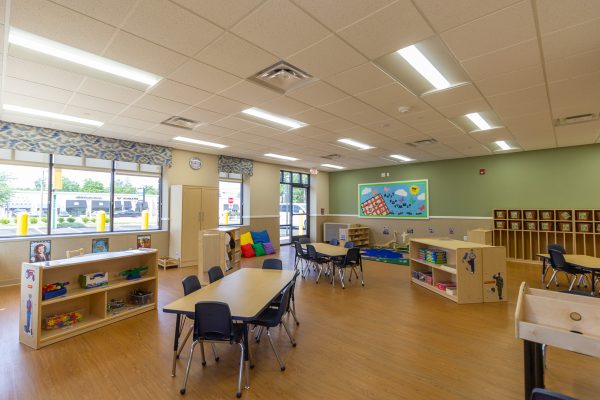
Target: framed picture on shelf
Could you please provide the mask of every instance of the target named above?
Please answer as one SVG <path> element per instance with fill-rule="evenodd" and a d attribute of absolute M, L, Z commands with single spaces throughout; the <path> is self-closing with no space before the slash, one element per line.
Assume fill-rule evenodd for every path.
<path fill-rule="evenodd" d="M 530 210 L 526 211 L 525 212 L 525 219 L 529 219 L 531 220 L 535 219 L 535 212 Z"/>
<path fill-rule="evenodd" d="M 29 261 L 33 263 L 34 262 L 42 262 L 51 260 L 51 240 L 45 240 L 43 241 L 30 241 L 30 248 Z"/>
<path fill-rule="evenodd" d="M 560 230 L 563 232 L 567 232 L 571 231 L 571 224 L 569 223 L 561 223 L 560 226 Z"/>
<path fill-rule="evenodd" d="M 580 220 L 589 220 L 590 218 L 589 212 L 587 211 L 578 211 L 577 214 L 577 219 Z"/>
<path fill-rule="evenodd" d="M 513 219 L 520 219 L 520 215 L 519 211 L 511 211 L 509 212 L 510 214 L 510 218 Z"/>
<path fill-rule="evenodd" d="M 551 228 L 552 226 L 550 222 L 541 222 L 540 225 L 540 230 L 545 231 L 549 231 L 553 230 Z"/>
<path fill-rule="evenodd" d="M 109 250 L 109 239 L 107 238 L 95 238 L 97 239 L 92 239 L 92 253 L 101 253 L 108 252 Z"/>
<path fill-rule="evenodd" d="M 578 227 L 579 232 L 586 232 L 584 233 L 590 232 L 590 224 L 586 223 L 580 223 Z"/>
<path fill-rule="evenodd" d="M 548 211 L 542 211 L 541 214 L 541 219 L 546 220 L 551 220 L 553 219 L 552 214 L 552 212 Z"/>
<path fill-rule="evenodd" d="M 143 248 L 151 248 L 151 235 L 138 235 L 137 238 L 137 247 L 138 249 Z"/>
<path fill-rule="evenodd" d="M 505 215 L 505 211 L 501 210 L 496 210 L 496 218 L 499 219 L 505 219 L 506 217 Z"/>
<path fill-rule="evenodd" d="M 559 214 L 559 219 L 564 220 L 570 220 L 571 218 L 571 213 L 568 211 L 560 211 Z"/>
<path fill-rule="evenodd" d="M 505 221 L 495 221 L 496 229 L 505 229 Z"/>
<path fill-rule="evenodd" d="M 526 225 L 527 230 L 536 230 L 536 223 L 534 222 L 527 222 Z"/>

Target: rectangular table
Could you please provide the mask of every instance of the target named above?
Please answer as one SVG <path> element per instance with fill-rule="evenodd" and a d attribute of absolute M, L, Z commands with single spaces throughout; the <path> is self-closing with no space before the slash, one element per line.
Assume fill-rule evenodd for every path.
<path fill-rule="evenodd" d="M 590 272 L 591 274 L 591 293 L 594 294 L 595 292 L 595 281 L 596 277 L 600 272 L 600 258 L 584 255 L 564 254 L 565 261 L 572 266 L 577 267 Z M 550 255 L 545 253 L 537 254 L 537 256 L 542 259 L 542 280 L 543 282 L 546 273 L 547 267 L 547 262 L 550 261 Z"/>
<path fill-rule="evenodd" d="M 308 243 L 315 247 L 316 252 L 325 256 L 332 257 L 342 257 L 346 255 L 348 249 L 341 246 L 336 246 L 325 243 L 320 243 L 314 242 L 316 243 Z"/>
<path fill-rule="evenodd" d="M 249 357 L 248 330 L 247 323 L 257 317 L 281 292 L 293 279 L 295 271 L 283 270 L 267 270 L 251 268 L 245 268 L 228 275 L 223 278 L 173 302 L 163 307 L 163 312 L 177 314 L 175 330 L 174 347 L 174 355 L 172 369 L 172 376 L 175 376 L 177 354 L 181 332 L 181 316 L 184 315 L 193 317 L 195 310 L 195 304 L 200 301 L 217 301 L 227 303 L 231 311 L 232 319 L 242 321 L 244 325 L 244 336 L 243 345 L 245 349 L 245 368 L 247 374 Z"/>

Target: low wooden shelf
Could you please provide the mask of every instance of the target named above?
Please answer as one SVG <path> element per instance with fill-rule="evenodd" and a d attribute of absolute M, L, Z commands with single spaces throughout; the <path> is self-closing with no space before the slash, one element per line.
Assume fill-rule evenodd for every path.
<path fill-rule="evenodd" d="M 449 239 L 439 239 L 423 238 L 410 240 L 410 259 L 411 281 L 416 284 L 460 304 L 471 303 L 507 301 L 507 294 L 504 288 L 507 287 L 505 253 L 504 248 L 476 243 Z M 446 259 L 444 263 L 434 263 L 419 258 L 419 250 L 434 250 L 446 252 Z M 452 283 L 456 288 L 455 294 L 449 293 L 436 287 L 436 283 Z M 413 277 L 415 272 L 423 274 L 431 274 L 431 283 Z M 473 269 L 469 261 L 473 261 Z"/>
<path fill-rule="evenodd" d="M 351 226 L 344 229 L 339 229 L 339 240 L 342 242 L 353 242 L 356 247 L 367 247 L 370 243 L 369 239 L 370 233 L 369 228 L 364 226 Z"/>
<path fill-rule="evenodd" d="M 21 301 L 19 332 L 20 342 L 32 348 L 36 349 L 156 308 L 157 300 L 157 250 L 150 249 L 91 254 L 68 259 L 43 262 L 22 264 Z M 72 325 L 50 330 L 43 330 L 43 321 L 46 317 L 76 311 L 82 314 L 82 320 Z M 98 272 L 108 272 L 108 285 L 86 289 L 79 287 L 78 277 L 82 274 L 91 274 Z M 67 291 L 64 295 L 42 301 L 42 286 L 58 282 L 68 282 Z M 136 290 L 141 290 L 152 293 L 149 304 L 127 304 L 129 294 Z M 120 272 L 141 266 L 148 267 L 139 279 L 128 280 L 120 275 Z M 108 302 L 113 299 L 123 299 L 127 303 L 120 309 L 108 310 Z"/>
<path fill-rule="evenodd" d="M 220 266 L 224 272 L 235 269 L 239 269 L 241 265 L 241 247 L 240 240 L 241 232 L 239 227 L 221 227 L 213 229 L 202 230 L 199 235 L 198 276 L 205 280 L 204 275 L 212 266 Z M 230 241 L 226 241 L 226 233 L 234 241 L 234 247 L 230 246 Z"/>

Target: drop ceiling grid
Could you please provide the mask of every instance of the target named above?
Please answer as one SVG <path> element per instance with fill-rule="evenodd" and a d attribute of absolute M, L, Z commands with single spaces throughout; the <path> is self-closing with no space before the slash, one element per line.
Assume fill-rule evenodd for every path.
<path fill-rule="evenodd" d="M 315 124 L 325 128 L 322 134 L 324 143 L 339 134 L 339 130 L 356 133 L 355 140 L 361 140 L 360 132 L 364 132 L 364 137 L 369 137 L 369 132 L 376 133 L 382 137 L 377 143 L 387 140 L 392 141 L 387 143 L 397 143 L 397 148 L 402 149 L 404 136 L 397 133 L 403 130 L 407 131 L 413 129 L 401 115 L 391 106 L 392 102 L 383 105 L 374 98 L 372 103 L 359 95 L 365 91 L 355 89 L 352 84 L 340 84 L 335 90 L 339 90 L 340 96 L 325 98 L 325 103 L 321 103 L 313 97 L 321 98 L 321 93 L 317 92 L 312 98 L 303 97 L 301 93 L 289 93 L 284 97 L 278 97 L 283 100 L 281 105 L 277 104 L 277 96 L 255 94 L 253 88 L 239 79 L 244 77 L 240 71 L 234 71 L 224 63 L 220 63 L 217 58 L 213 61 L 203 60 L 202 54 L 208 54 L 208 50 L 226 37 L 237 39 L 255 48 L 257 44 L 245 37 L 240 37 L 235 33 L 244 29 L 236 28 L 260 9 L 264 9 L 273 2 L 255 2 L 254 7 L 237 11 L 237 5 L 234 14 L 238 15 L 237 20 L 233 22 L 225 22 L 226 18 L 212 10 L 213 15 L 217 15 L 220 21 L 213 21 L 194 8 L 194 2 L 182 0 L 173 2 L 181 6 L 192 14 L 191 21 L 199 18 L 206 22 L 207 26 L 219 26 L 213 31 L 220 33 L 211 36 L 211 41 L 197 48 L 179 47 L 173 49 L 170 41 L 171 37 L 161 39 L 162 44 L 153 43 L 157 38 L 152 36 L 153 32 L 146 32 L 139 27 L 133 30 L 126 17 L 120 24 L 139 35 L 135 36 L 125 30 L 117 29 L 114 35 L 114 41 L 108 47 L 106 54 L 110 54 L 121 61 L 132 60 L 131 55 L 127 59 L 126 54 L 133 49 L 146 46 L 149 52 L 162 55 L 158 57 L 150 57 L 146 55 L 145 61 L 142 56 L 138 61 L 133 62 L 134 66 L 140 62 L 146 65 L 158 65 L 156 58 L 162 60 L 162 74 L 166 79 L 161 84 L 168 85 L 172 76 L 181 66 L 194 60 L 203 66 L 204 70 L 211 68 L 215 71 L 220 71 L 221 75 L 224 80 L 222 86 L 214 85 L 210 87 L 199 88 L 190 81 L 178 83 L 180 90 L 176 88 L 162 92 L 161 85 L 147 92 L 148 94 L 128 92 L 127 88 L 116 85 L 112 89 L 109 85 L 99 85 L 90 78 L 85 79 L 77 88 L 77 93 L 73 93 L 73 98 L 75 102 L 63 103 L 63 107 L 83 112 L 87 109 L 99 115 L 103 113 L 111 117 L 106 123 L 112 130 L 122 126 L 124 133 L 128 127 L 139 136 L 139 128 L 155 124 L 165 115 L 169 115 L 174 112 L 187 113 L 186 115 L 208 115 L 209 123 L 206 128 L 211 126 L 227 128 L 226 132 L 216 130 L 218 134 L 212 136 L 226 138 L 225 133 L 251 130 L 257 125 L 244 121 L 236 122 L 240 109 L 248 105 L 257 106 L 264 105 L 267 110 L 271 104 L 273 111 L 289 115 L 300 115 L 299 120 L 303 113 L 312 113 L 316 120 Z M 409 2 L 395 2 L 385 1 L 373 2 L 372 8 L 352 16 L 350 12 L 336 19 L 331 16 L 317 15 L 319 8 L 319 2 L 308 0 L 295 0 L 292 8 L 297 8 L 293 13 L 301 15 L 301 19 L 309 18 L 322 28 L 323 35 L 317 41 L 312 41 L 302 48 L 298 47 L 295 53 L 299 58 L 303 51 L 307 54 L 321 42 L 327 40 L 352 48 L 349 54 L 358 50 L 362 57 L 376 54 L 376 49 L 368 49 L 352 34 L 374 24 L 382 18 L 383 10 L 393 10 L 420 9 L 421 17 L 431 26 L 436 26 L 429 21 L 427 12 L 423 12 L 422 1 L 415 0 L 413 5 Z M 47 99 L 56 100 L 59 104 L 63 99 L 64 91 L 69 89 L 54 86 L 65 86 L 58 77 L 49 74 L 50 85 L 38 92 L 43 94 L 38 100 L 30 99 L 31 104 L 48 104 Z M 443 127 L 437 128 L 435 121 L 439 121 L 441 117 L 431 113 L 431 123 L 415 124 L 416 129 L 422 128 L 425 132 L 416 131 L 408 137 L 430 137 L 440 132 L 439 137 L 445 137 Z M 370 65 L 368 60 L 357 58 L 361 62 L 355 65 L 349 64 L 339 71 L 337 70 L 332 74 L 327 73 L 327 69 L 323 73 L 326 77 L 326 81 L 333 84 L 328 91 L 332 95 L 336 82 L 336 76 L 341 76 L 363 66 Z M 459 25 L 450 27 L 446 30 L 452 30 L 470 22 L 498 12 L 507 12 L 506 8 L 517 7 L 524 7 L 521 3 L 517 4 L 505 0 L 506 7 L 498 7 L 493 10 L 487 10 L 474 18 Z M 24 83 L 21 89 L 12 88 L 12 90 L 20 90 L 24 93 L 9 93 L 13 98 L 28 99 L 23 94 L 35 94 L 30 89 L 43 82 L 31 82 L 34 84 Z M 331 112 L 332 104 L 344 99 L 349 97 L 348 105 L 355 108 L 339 109 L 333 115 Z M 385 130 L 384 125 L 389 120 L 393 121 L 392 125 L 401 124 L 402 128 L 390 132 Z M 571 22 L 559 28 L 577 27 L 582 24 L 590 24 L 590 21 L 581 21 L 576 19 L 575 22 Z M 369 157 L 368 153 L 352 152 L 374 162 L 379 162 L 378 156 Z M 89 16 L 99 23 L 103 23 L 98 10 L 93 11 L 97 14 Z M 275 50 L 258 46 L 258 50 L 273 55 Z M 315 143 L 321 143 L 321 134 L 310 139 Z M 443 152 L 436 149 L 435 152 L 444 157 L 452 151 Z M 118 49 L 118 41 L 129 40 L 128 44 L 123 45 Z M 82 15 L 93 12 L 80 9 L 76 12 Z M 96 133 L 103 134 L 111 130 L 100 128 Z M 162 135 L 167 142 L 162 144 L 169 144 L 170 135 Z M 15 68 L 6 68 L 10 71 L 8 77 L 15 73 Z M 281 148 L 282 143 L 290 143 L 286 140 L 276 144 Z M 479 81 L 473 79 L 473 84 L 476 88 Z M 141 94 L 135 100 L 130 98 L 136 94 Z M 492 95 L 500 95 L 505 94 L 492 91 Z M 541 110 L 535 107 L 531 109 L 536 112 Z M 387 43 L 381 43 L 377 46 L 387 46 Z M 452 97 L 445 103 L 453 103 Z M 289 97 L 289 105 L 284 104 Z M 72 2 L 62 1 L 63 5 Z M 96 91 L 95 86 L 103 89 Z M 282 135 L 290 135 L 295 133 L 291 132 Z M 210 134 L 209 130 L 201 134 Z M 527 68 L 536 69 L 535 65 Z M 15 80 L 23 77 L 14 76 Z M 309 56 L 306 61 L 312 62 Z M 68 76 L 63 80 L 70 81 Z M 339 34 L 343 30 L 347 34 Z M 364 105 L 358 107 L 357 102 Z M 62 9 L 58 14 L 65 13 Z M 211 99 L 217 99 L 213 104 Z M 376 29 L 372 34 L 377 35 Z M 181 12 L 181 9 L 177 8 L 177 12 Z M 246 29 L 250 25 L 246 22 Z M 326 85 L 323 81 L 319 85 Z M 371 87 L 372 91 L 378 87 Z M 482 10 L 486 5 L 481 5 Z M 154 0 L 157 4 L 160 0 Z M 6 89 L 10 88 L 10 82 Z M 464 104 L 464 100 L 458 104 Z M 506 125 L 510 129 L 510 123 Z M 145 128 L 149 131 L 153 128 Z M 49 69 L 45 68 L 46 74 Z M 204 102 L 206 108 L 202 107 Z M 439 111 L 435 106 L 434 110 Z M 231 75 L 231 79 L 226 77 Z M 329 130 L 329 126 L 334 130 Z M 198 102 L 194 103 L 197 98 Z"/>

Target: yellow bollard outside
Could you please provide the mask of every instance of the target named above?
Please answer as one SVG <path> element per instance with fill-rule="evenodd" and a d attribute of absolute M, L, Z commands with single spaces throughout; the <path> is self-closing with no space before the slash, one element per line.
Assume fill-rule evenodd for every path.
<path fill-rule="evenodd" d="M 142 213 L 142 228 L 143 230 L 147 230 L 149 227 L 149 211 L 147 210 L 143 210 Z"/>
<path fill-rule="evenodd" d="M 103 211 L 99 211 L 96 216 L 96 231 L 99 232 L 104 232 L 106 227 L 106 213 Z"/>
<path fill-rule="evenodd" d="M 27 212 L 23 212 L 18 214 L 16 218 L 17 218 L 16 235 L 19 236 L 26 236 L 28 233 L 28 229 L 29 215 Z"/>
<path fill-rule="evenodd" d="M 229 211 L 224 211 L 225 225 L 228 225 L 229 215 Z"/>

